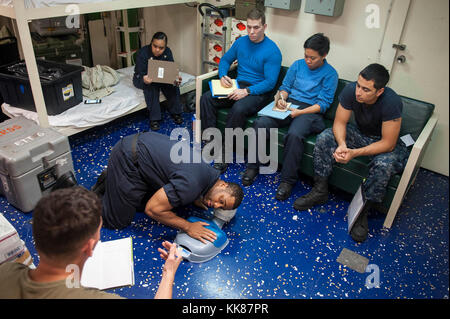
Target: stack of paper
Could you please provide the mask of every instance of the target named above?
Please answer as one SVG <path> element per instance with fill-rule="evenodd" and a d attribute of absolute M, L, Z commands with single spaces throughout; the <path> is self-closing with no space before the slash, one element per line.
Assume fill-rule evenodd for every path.
<path fill-rule="evenodd" d="M 132 237 L 105 242 L 98 242 L 91 257 L 86 261 L 81 278 L 81 285 L 85 287 L 97 288 L 102 290 L 112 288 L 130 285 L 134 285 L 134 266 L 132 248 Z"/>

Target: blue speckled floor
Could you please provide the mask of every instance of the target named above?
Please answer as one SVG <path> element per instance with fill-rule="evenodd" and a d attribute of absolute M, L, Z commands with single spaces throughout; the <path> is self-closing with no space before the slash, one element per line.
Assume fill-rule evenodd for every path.
<path fill-rule="evenodd" d="M 295 199 L 310 190 L 310 183 L 298 181 L 292 197 L 285 202 L 277 202 L 274 197 L 280 174 L 260 176 L 253 185 L 245 189 L 246 195 L 237 215 L 230 223 L 224 226 L 230 242 L 222 253 L 210 261 L 202 264 L 182 263 L 177 272 L 173 298 L 299 298 L 449 298 L 449 178 L 421 169 L 414 185 L 410 190 L 390 230 L 382 230 L 384 215 L 372 212 L 369 221 L 370 234 L 367 241 L 357 245 L 347 234 L 346 210 L 348 206 L 348 195 L 333 193 L 328 204 L 308 212 L 298 212 L 291 207 Z M 111 290 L 117 294 L 130 298 L 153 298 L 160 278 L 162 263 L 156 250 L 164 240 L 174 240 L 176 231 L 147 218 L 144 214 L 138 213 L 131 226 L 121 231 L 102 229 L 101 236 L 102 241 L 132 236 L 134 245 L 135 286 Z M 81 185 L 90 188 L 106 164 L 112 146 L 123 136 L 149 129 L 145 110 L 97 128 L 70 137 L 76 176 Z M 380 272 L 380 288 L 369 288 L 365 286 L 366 278 L 374 273 L 359 273 L 335 261 L 345 247 L 369 259 L 369 263 L 377 266 Z M 32 214 L 23 214 L 8 204 L 4 197 L 0 197 L 0 210 L 15 227 L 31 252 L 37 265 L 38 259 L 33 243 L 31 225 Z M 240 183 L 240 175 L 244 168 L 244 164 L 235 164 L 230 166 L 223 179 Z M 166 112 L 160 132 L 168 134 L 174 125 Z M 185 114 L 186 123 L 190 123 L 190 114 Z"/>

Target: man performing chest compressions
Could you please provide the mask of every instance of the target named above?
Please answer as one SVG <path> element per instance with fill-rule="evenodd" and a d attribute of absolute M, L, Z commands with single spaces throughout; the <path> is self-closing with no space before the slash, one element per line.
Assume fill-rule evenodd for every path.
<path fill-rule="evenodd" d="M 129 226 L 137 210 L 142 209 L 148 216 L 165 225 L 184 231 L 190 236 L 203 242 L 207 240 L 212 241 L 216 239 L 215 233 L 206 228 L 207 223 L 199 222 L 192 223 L 176 215 L 172 210 L 192 203 L 203 208 L 219 208 L 230 210 L 237 208 L 241 202 L 244 195 L 240 185 L 219 179 L 220 172 L 206 163 L 174 163 L 170 156 L 172 146 L 180 141 L 170 140 L 168 136 L 152 132 L 144 132 L 122 138 L 113 148 L 108 163 L 108 168 L 100 176 L 92 190 L 103 197 L 103 216 L 104 226 L 108 228 L 120 229 Z"/>

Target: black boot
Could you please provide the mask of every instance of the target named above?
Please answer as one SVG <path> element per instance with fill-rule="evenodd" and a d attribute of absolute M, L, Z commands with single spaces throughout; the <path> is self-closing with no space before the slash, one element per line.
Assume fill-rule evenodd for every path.
<path fill-rule="evenodd" d="M 100 175 L 97 180 L 96 184 L 92 187 L 91 191 L 92 191 L 97 194 L 100 198 L 104 195 L 106 187 L 106 183 L 107 171 L 106 168 Z"/>
<path fill-rule="evenodd" d="M 350 232 L 352 239 L 359 243 L 363 242 L 367 239 L 368 231 L 368 213 L 369 209 L 373 206 L 374 202 L 367 201 L 364 206 L 362 211 L 355 222 Z"/>
<path fill-rule="evenodd" d="M 156 131 L 160 129 L 160 125 L 159 121 L 150 121 L 150 128 L 152 131 Z"/>
<path fill-rule="evenodd" d="M 214 163 L 213 167 L 221 172 L 221 174 L 225 173 L 227 169 L 228 165 L 227 163 Z"/>
<path fill-rule="evenodd" d="M 225 144 L 223 144 L 222 147 L 222 152 L 221 157 L 222 155 L 222 159 L 221 163 L 219 162 L 215 162 L 213 166 L 213 167 L 221 172 L 221 174 L 225 173 L 228 167 L 228 165 L 225 161 Z"/>
<path fill-rule="evenodd" d="M 294 203 L 293 207 L 297 210 L 306 210 L 316 205 L 325 204 L 328 200 L 328 177 L 322 177 L 318 175 L 314 175 L 314 185 L 311 191 L 307 194 L 297 199 Z"/>
<path fill-rule="evenodd" d="M 276 196 L 275 196 L 277 200 L 282 201 L 283 201 L 290 197 L 292 190 L 294 185 L 291 184 L 286 182 L 281 182 L 277 189 Z"/>
<path fill-rule="evenodd" d="M 51 191 L 56 191 L 54 190 L 65 188 L 69 188 L 77 185 L 77 181 L 72 171 L 68 171 L 60 176 L 56 181 Z"/>
<path fill-rule="evenodd" d="M 258 176 L 259 172 L 259 168 L 247 168 L 242 176 L 242 183 L 244 186 L 248 186 L 252 185 L 256 177 Z"/>
<path fill-rule="evenodd" d="M 179 114 L 173 114 L 172 117 L 174 121 L 175 124 L 179 125 L 183 123 L 183 119 L 181 115 Z"/>

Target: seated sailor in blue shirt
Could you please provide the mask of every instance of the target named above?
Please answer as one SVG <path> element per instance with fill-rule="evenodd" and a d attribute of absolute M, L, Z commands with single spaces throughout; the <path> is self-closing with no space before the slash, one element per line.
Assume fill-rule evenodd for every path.
<path fill-rule="evenodd" d="M 247 14 L 247 25 L 248 35 L 238 38 L 220 60 L 218 72 L 222 86 L 231 88 L 231 80 L 227 74 L 232 63 L 237 59 L 237 81 L 240 88 L 235 90 L 226 98 L 221 99 L 213 98 L 210 91 L 203 94 L 200 101 L 201 113 L 201 126 L 203 130 L 216 126 L 218 108 L 231 108 L 227 118 L 225 128 L 244 128 L 247 118 L 257 113 L 271 98 L 270 93 L 277 81 L 281 66 L 282 55 L 277 45 L 265 35 L 266 26 L 264 13 L 255 8 Z M 214 167 L 223 172 L 227 169 L 227 165 L 222 157 L 222 163 L 215 163 Z"/>
<path fill-rule="evenodd" d="M 321 132 L 325 127 L 322 116 L 330 106 L 333 100 L 338 81 L 338 75 L 336 71 L 326 60 L 330 45 L 329 39 L 320 32 L 307 39 L 304 44 L 304 58 L 294 62 L 289 69 L 277 94 L 280 98 L 277 102 L 277 106 L 282 109 L 287 108 L 287 102 L 291 102 L 291 115 L 282 120 L 266 116 L 258 117 L 253 124 L 257 135 L 258 129 L 263 128 L 267 129 L 267 138 L 269 128 L 276 128 L 289 127 L 288 132 L 285 137 L 284 142 L 283 160 L 281 172 L 281 182 L 277 190 L 276 196 L 277 200 L 286 200 L 290 195 L 293 187 L 298 180 L 299 170 L 304 148 L 303 142 L 308 135 Z M 251 185 L 258 174 L 260 164 L 258 158 L 255 163 L 248 163 L 241 182 L 246 186 Z"/>
<path fill-rule="evenodd" d="M 168 110 L 176 124 L 182 124 L 183 120 L 181 116 L 182 110 L 182 105 L 180 102 L 180 93 L 179 86 L 181 82 L 181 77 L 175 80 L 174 84 L 156 83 L 147 75 L 148 69 L 148 60 L 151 59 L 166 61 L 174 61 L 172 52 L 167 45 L 167 35 L 162 32 L 156 32 L 153 36 L 150 44 L 143 47 L 136 53 L 136 62 L 133 79 L 134 86 L 143 90 L 145 101 L 149 112 L 150 126 L 151 130 L 159 130 L 161 118 L 161 109 L 159 100 L 160 96 L 160 91 L 162 91 L 168 102 Z"/>

